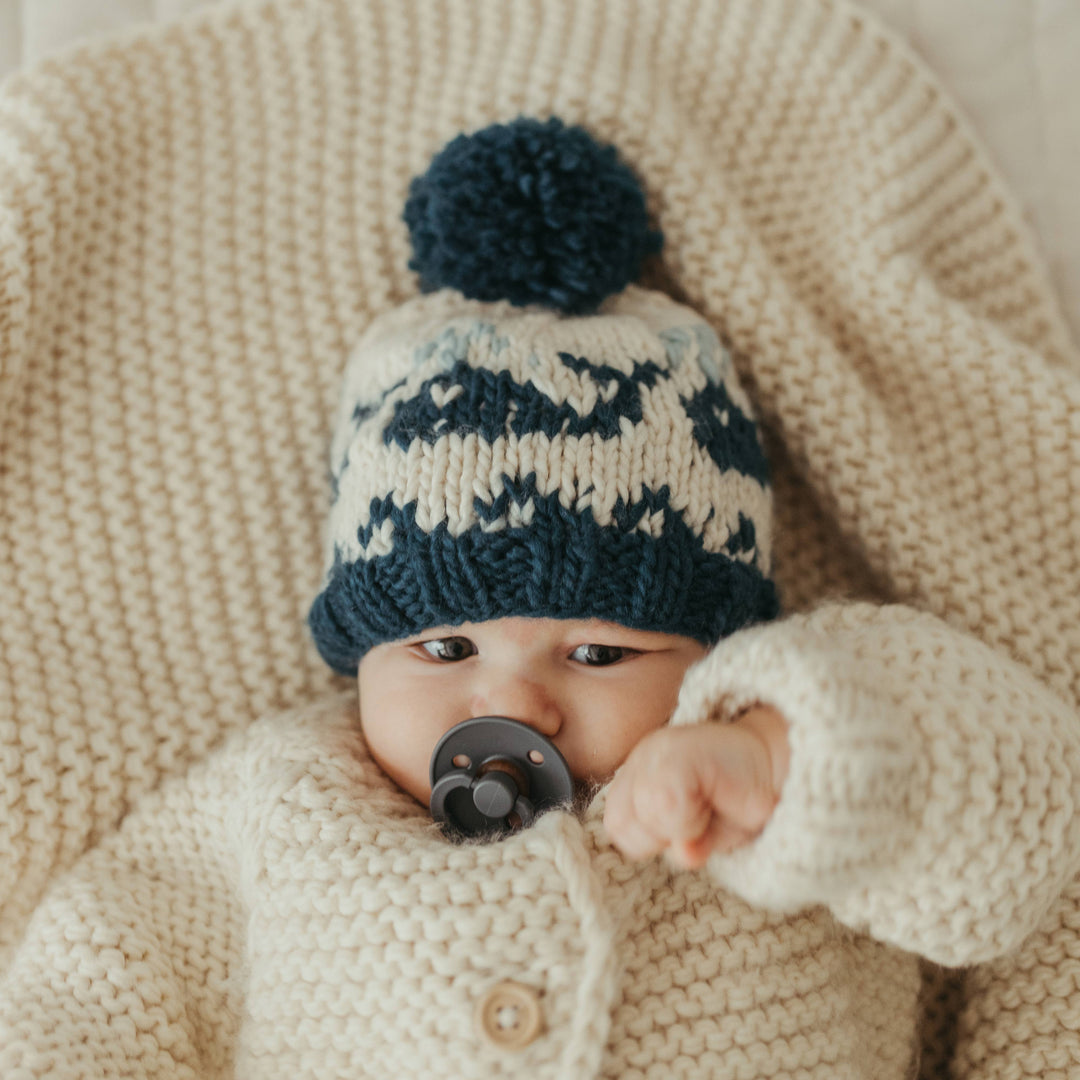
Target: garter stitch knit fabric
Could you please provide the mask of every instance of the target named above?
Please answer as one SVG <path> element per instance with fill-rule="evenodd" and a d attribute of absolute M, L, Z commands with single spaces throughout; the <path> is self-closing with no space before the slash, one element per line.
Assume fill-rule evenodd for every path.
<path fill-rule="evenodd" d="M 1017 209 L 964 123 L 906 48 L 844 0 L 687 0 L 629 5 L 603 0 L 268 0 L 78 50 L 7 83 L 0 95 L 0 1072 L 2 1077 L 656 1076 L 905 1077 L 921 1053 L 923 1076 L 1066 1079 L 1080 1063 L 1080 735 L 1080 365 Z M 789 617 L 726 638 L 686 680 L 676 722 L 720 722 L 751 697 L 775 701 L 791 722 L 792 768 L 776 817 L 756 844 L 691 876 L 625 864 L 602 839 L 602 793 L 581 818 L 554 813 L 508 844 L 449 847 L 367 761 L 347 689 L 330 678 L 303 628 L 319 580 L 326 452 L 344 356 L 377 317 L 416 295 L 400 211 L 410 179 L 453 134 L 524 114 L 582 123 L 633 161 L 667 244 L 655 284 L 692 307 L 724 340 L 765 435 L 774 493 L 773 573 Z M 528 988 L 542 1004 L 545 1032 L 516 1056 L 501 1054 L 474 1029 L 474 1008 L 504 978 Z M 339 686 L 343 700 L 307 707 Z"/>

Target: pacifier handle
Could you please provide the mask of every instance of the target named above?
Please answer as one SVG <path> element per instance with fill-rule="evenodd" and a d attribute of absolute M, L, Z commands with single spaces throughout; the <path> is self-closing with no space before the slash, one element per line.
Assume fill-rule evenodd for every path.
<path fill-rule="evenodd" d="M 571 799 L 574 785 L 567 763 L 553 743 L 528 725 L 503 717 L 479 717 L 462 722 L 443 735 L 431 756 L 431 816 L 456 832 L 471 835 L 506 832 L 532 824 L 540 810 Z"/>
<path fill-rule="evenodd" d="M 433 787 L 430 802 L 432 815 L 439 821 L 450 821 L 451 817 L 446 810 L 447 800 L 451 792 L 468 789 L 473 807 L 494 825 L 499 825 L 510 820 L 510 815 L 515 814 L 522 827 L 530 825 L 535 817 L 535 810 L 531 801 L 524 795 L 519 793 L 517 786 L 511 776 L 499 770 L 493 770 L 478 777 L 471 776 L 469 770 L 457 768 L 443 775 Z"/>
<path fill-rule="evenodd" d="M 486 817 L 496 819 L 509 818 L 511 813 L 516 814 L 521 826 L 530 825 L 535 815 L 532 804 L 524 794 L 519 793 L 519 789 L 512 776 L 496 767 L 471 781 L 473 805 Z"/>

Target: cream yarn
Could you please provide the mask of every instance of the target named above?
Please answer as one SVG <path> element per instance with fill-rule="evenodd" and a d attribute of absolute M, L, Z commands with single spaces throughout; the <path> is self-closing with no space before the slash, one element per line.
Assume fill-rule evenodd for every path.
<path fill-rule="evenodd" d="M 47 886 L 163 777 L 176 775 L 265 710 L 318 697 L 331 685 L 303 634 L 303 614 L 318 577 L 324 453 L 343 358 L 373 316 L 412 295 L 399 209 L 407 181 L 453 132 L 523 112 L 583 120 L 639 166 L 668 245 L 665 282 L 725 335 L 762 420 L 775 470 L 775 573 L 788 607 L 798 610 L 833 592 L 904 602 L 933 613 L 1023 665 L 1075 714 L 1080 693 L 1080 584 L 1076 516 L 1080 478 L 1080 366 L 1017 210 L 983 155 L 918 61 L 870 18 L 844 3 L 717 2 L 361 3 L 280 1 L 206 12 L 188 23 L 73 52 L 7 84 L 0 105 L 0 732 L 4 777 L 0 810 L 0 943 L 9 957 Z M 1071 884 L 1018 955 L 978 969 L 960 1029 L 959 1075 L 1067 1075 L 1077 1050 L 1075 889 Z"/>

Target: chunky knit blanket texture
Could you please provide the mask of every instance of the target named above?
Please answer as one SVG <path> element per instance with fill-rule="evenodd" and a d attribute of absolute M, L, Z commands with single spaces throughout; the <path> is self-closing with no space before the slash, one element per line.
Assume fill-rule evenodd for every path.
<path fill-rule="evenodd" d="M 0 1068 L 4 1080 L 38 1077 L 650 1076 L 903 1077 L 919 1065 L 924 1076 L 1075 1078 L 1080 1065 L 1080 364 L 1018 211 L 971 134 L 917 60 L 872 19 L 842 0 L 514 0 L 270 0 L 77 50 L 5 85 L 0 100 Z M 692 875 L 624 863 L 602 839 L 602 794 L 582 817 L 554 813 L 506 845 L 448 846 L 367 761 L 347 686 L 326 673 L 303 629 L 319 576 L 328 438 L 343 358 L 373 317 L 415 293 L 400 212 L 408 182 L 452 134 L 522 114 L 560 116 L 615 144 L 640 174 L 667 248 L 652 281 L 704 314 L 730 347 L 763 426 L 776 494 L 775 575 L 789 617 L 723 641 L 688 677 L 674 722 L 721 722 L 746 700 L 774 701 L 791 723 L 792 770 L 774 820 L 755 844 Z M 538 993 L 546 1028 L 526 1049 L 508 1054 L 477 1037 L 474 1002 L 504 977 Z"/>

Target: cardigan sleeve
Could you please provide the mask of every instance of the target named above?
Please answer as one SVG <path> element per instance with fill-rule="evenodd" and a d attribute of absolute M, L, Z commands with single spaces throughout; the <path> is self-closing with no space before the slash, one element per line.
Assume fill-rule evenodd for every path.
<path fill-rule="evenodd" d="M 1022 666 L 932 616 L 899 606 L 838 604 L 738 633 L 720 644 L 687 675 L 673 724 L 727 718 L 754 701 L 772 704 L 789 722 L 790 768 L 777 808 L 760 837 L 739 851 L 711 857 L 709 869 L 719 883 L 759 906 L 786 909 L 825 904 L 842 923 L 943 965 L 968 965 L 1012 951 L 1036 926 L 1077 871 L 1080 843 L 1080 725 L 1074 712 Z"/>
<path fill-rule="evenodd" d="M 138 805 L 118 830 L 84 855 L 41 901 L 0 984 L 0 1075 L 11 1080 L 47 1075 L 58 1080 L 96 1076 L 150 1076 L 167 1080 L 219 1080 L 232 1075 L 232 1057 L 240 1013 L 239 973 L 244 929 L 234 866 L 239 860 L 233 818 L 242 784 L 236 756 L 226 748 L 184 777 L 175 778 Z"/>

